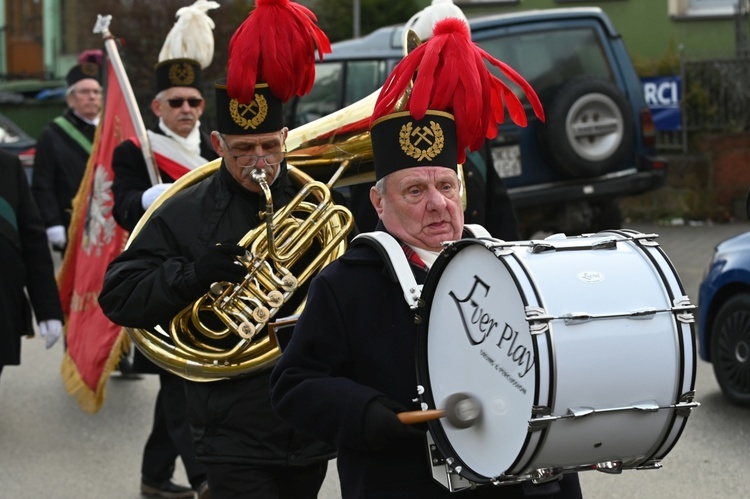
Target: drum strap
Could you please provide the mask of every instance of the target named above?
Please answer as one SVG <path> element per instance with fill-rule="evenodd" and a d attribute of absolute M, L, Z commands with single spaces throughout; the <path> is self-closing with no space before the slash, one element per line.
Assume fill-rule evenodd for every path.
<path fill-rule="evenodd" d="M 401 246 L 394 237 L 387 233 L 379 231 L 360 233 L 352 241 L 352 245 L 360 243 L 368 244 L 378 251 L 383 260 L 388 264 L 389 273 L 392 279 L 400 284 L 404 298 L 408 306 L 412 309 L 417 309 L 422 287 L 422 285 L 418 285 Z"/>
<path fill-rule="evenodd" d="M 464 228 L 472 237 L 477 238 L 492 238 L 491 234 L 489 233 L 487 229 L 482 226 L 478 224 L 465 224 Z"/>

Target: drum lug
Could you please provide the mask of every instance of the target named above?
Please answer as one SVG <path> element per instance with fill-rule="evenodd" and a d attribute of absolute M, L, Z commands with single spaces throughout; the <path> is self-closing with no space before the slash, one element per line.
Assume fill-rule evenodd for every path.
<path fill-rule="evenodd" d="M 697 307 L 691 304 L 688 297 L 683 296 L 675 299 L 674 298 L 672 310 L 676 314 L 676 318 L 678 322 L 689 324 L 695 322 L 694 316 L 692 310 L 696 309 Z"/>
<path fill-rule="evenodd" d="M 595 466 L 595 470 L 603 473 L 610 474 L 621 474 L 623 470 L 623 462 L 618 460 L 613 461 L 608 461 L 597 463 Z"/>
<path fill-rule="evenodd" d="M 553 468 L 540 468 L 533 471 L 531 481 L 535 484 L 540 484 L 557 480 L 559 480 L 564 472 L 563 468 L 551 467 Z"/>
<path fill-rule="evenodd" d="M 554 318 L 548 314 L 544 308 L 538 307 L 526 306 L 525 311 L 526 319 L 529 323 L 529 327 L 531 335 L 546 333 L 550 325 L 548 323 Z"/>
<path fill-rule="evenodd" d="M 532 406 L 532 419 L 529 420 L 529 431 L 532 432 L 546 430 L 552 422 L 560 418 L 551 415 L 551 408 L 546 406 Z"/>
<path fill-rule="evenodd" d="M 687 418 L 691 413 L 693 408 L 700 406 L 700 403 L 694 401 L 695 391 L 691 390 L 683 394 L 679 399 L 678 403 L 674 406 L 676 410 L 677 415 L 681 417 Z"/>
<path fill-rule="evenodd" d="M 428 431 L 427 438 L 427 443 L 433 479 L 451 492 L 455 492 L 469 488 L 475 488 L 476 484 L 459 475 L 462 467 L 459 466 L 454 469 L 452 466 L 455 461 L 451 458 L 445 458 L 439 450 L 434 442 L 430 433 Z"/>

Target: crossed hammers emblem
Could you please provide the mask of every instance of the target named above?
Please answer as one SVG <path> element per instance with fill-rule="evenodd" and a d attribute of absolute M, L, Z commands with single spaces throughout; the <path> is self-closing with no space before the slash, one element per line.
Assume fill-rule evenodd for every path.
<path fill-rule="evenodd" d="M 415 147 L 420 145 L 423 141 L 427 143 L 428 147 L 432 147 L 433 143 L 434 134 L 430 128 L 421 126 L 413 130 L 412 137 L 417 137 L 416 141 L 412 142 Z"/>
<path fill-rule="evenodd" d="M 257 104 L 256 100 L 252 100 L 250 104 L 244 104 L 238 103 L 238 109 L 240 116 L 244 118 L 247 113 L 250 113 L 253 117 L 257 116 L 259 108 L 258 104 Z"/>

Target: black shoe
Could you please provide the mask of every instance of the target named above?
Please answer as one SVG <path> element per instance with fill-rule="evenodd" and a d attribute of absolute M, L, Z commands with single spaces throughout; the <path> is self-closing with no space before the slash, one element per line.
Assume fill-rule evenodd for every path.
<path fill-rule="evenodd" d="M 135 371 L 132 363 L 127 356 L 123 356 L 118 364 L 117 369 L 120 374 L 119 378 L 126 380 L 139 380 L 143 377 Z"/>
<path fill-rule="evenodd" d="M 212 498 L 210 490 L 207 482 L 203 482 L 195 491 L 197 496 L 197 499 L 210 499 Z"/>
<path fill-rule="evenodd" d="M 150 497 L 157 497 L 177 499 L 194 499 L 195 493 L 192 489 L 175 484 L 170 479 L 160 484 L 147 483 L 146 481 L 141 481 L 141 494 Z"/>

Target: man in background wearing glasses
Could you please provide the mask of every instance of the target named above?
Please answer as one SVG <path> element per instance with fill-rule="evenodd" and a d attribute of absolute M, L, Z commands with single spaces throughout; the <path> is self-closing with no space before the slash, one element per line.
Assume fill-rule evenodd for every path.
<path fill-rule="evenodd" d="M 200 130 L 200 121 L 205 105 L 201 92 L 201 67 L 198 61 L 186 58 L 161 61 L 156 66 L 156 94 L 151 103 L 151 110 L 158 119 L 148 132 L 148 139 L 152 149 L 162 183 L 152 185 L 138 138 L 129 138 L 118 145 L 113 154 L 113 168 L 115 175 L 112 187 L 114 198 L 113 218 L 126 230 L 132 231 L 149 206 L 176 180 L 186 173 L 217 158 L 208 134 Z M 157 366 L 136 349 L 133 356 L 132 372 L 159 375 L 160 389 L 156 399 L 152 429 L 144 448 L 141 467 L 141 494 L 152 497 L 191 498 L 197 492 L 199 497 L 208 497 L 205 469 L 196 459 L 188 422 L 183 379 Z M 187 487 L 171 482 L 178 455 L 182 461 L 191 486 Z M 127 374 L 123 367 L 129 360 L 124 356 L 119 366 L 122 373 Z"/>
<path fill-rule="evenodd" d="M 91 150 L 102 105 L 102 90 L 100 84 L 100 66 L 91 62 L 84 62 L 71 68 L 66 77 L 66 98 L 68 109 L 45 127 L 37 141 L 32 180 L 32 192 L 44 222 L 49 242 L 54 250 L 64 253 L 67 243 L 67 230 L 72 216 L 72 201 L 83 177 Z"/>
<path fill-rule="evenodd" d="M 151 110 L 158 119 L 148 132 L 149 141 L 158 167 L 162 183 L 152 185 L 146 163 L 137 138 L 131 138 L 121 143 L 113 152 L 113 168 L 115 176 L 112 188 L 115 200 L 113 213 L 116 220 L 126 230 L 132 230 L 146 210 L 170 184 L 189 171 L 217 158 L 208 134 L 200 129 L 200 120 L 206 105 L 201 93 L 201 68 L 198 62 L 190 59 L 173 59 L 160 62 L 156 67 L 157 92 L 151 103 Z"/>

